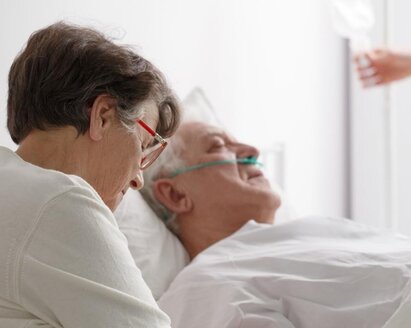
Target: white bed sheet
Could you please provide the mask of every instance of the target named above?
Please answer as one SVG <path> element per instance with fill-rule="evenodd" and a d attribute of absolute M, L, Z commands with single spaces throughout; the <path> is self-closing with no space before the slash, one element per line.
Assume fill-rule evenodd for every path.
<path fill-rule="evenodd" d="M 159 305 L 171 318 L 174 328 L 191 327 L 225 328 L 234 327 L 300 327 L 304 328 L 337 327 L 382 327 L 401 306 L 406 298 L 406 286 L 411 282 L 411 240 L 405 237 L 390 235 L 344 219 L 316 218 L 305 218 L 274 226 L 264 225 L 251 221 L 232 236 L 214 245 L 196 257 L 193 262 L 180 273 L 159 301 Z"/>
<path fill-rule="evenodd" d="M 405 289 L 404 287 L 404 300 L 401 305 L 394 314 L 383 327 L 384 328 L 400 328 L 409 327 L 411 322 L 411 283 L 409 283 Z"/>

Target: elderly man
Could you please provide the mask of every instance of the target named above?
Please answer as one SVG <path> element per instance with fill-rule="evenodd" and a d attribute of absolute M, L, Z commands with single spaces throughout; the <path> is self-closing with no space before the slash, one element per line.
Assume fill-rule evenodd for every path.
<path fill-rule="evenodd" d="M 177 277 L 159 301 L 160 307 L 170 316 L 175 327 L 381 327 L 401 305 L 411 286 L 411 239 L 386 234 L 348 220 L 327 218 L 305 218 L 273 226 L 273 217 L 281 202 L 256 164 L 259 153 L 255 147 L 240 143 L 221 129 L 199 122 L 189 122 L 181 126 L 169 150 L 146 179 L 146 195 L 154 209 L 165 219 L 187 250 L 192 261 Z"/>

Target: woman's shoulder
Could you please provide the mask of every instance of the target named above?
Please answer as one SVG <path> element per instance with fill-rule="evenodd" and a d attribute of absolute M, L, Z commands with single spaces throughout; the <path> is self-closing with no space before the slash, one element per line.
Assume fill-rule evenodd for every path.
<path fill-rule="evenodd" d="M 82 190 L 90 195 L 90 197 L 97 200 L 101 200 L 93 188 L 83 179 L 77 176 L 67 174 L 57 171 L 43 168 L 29 163 L 23 160 L 11 150 L 4 147 L 0 147 L 0 178 L 2 182 L 0 189 L 0 194 L 2 199 L 15 199 L 16 201 L 20 199 L 23 201 L 27 198 L 26 202 L 32 200 L 38 203 L 46 202 L 51 199 L 70 190 Z"/>
<path fill-rule="evenodd" d="M 2 211 L 0 218 L 14 218 L 18 217 L 20 226 L 31 226 L 35 220 L 39 220 L 46 213 L 53 215 L 56 219 L 61 218 L 63 209 L 65 213 L 73 213 L 66 220 L 76 220 L 76 218 L 85 217 L 92 218 L 96 216 L 103 217 L 109 220 L 111 224 L 115 221 L 111 212 L 94 189 L 83 179 L 77 176 L 65 174 L 61 172 L 42 168 L 31 164 L 24 161 L 12 151 L 0 151 L 0 180 L 2 182 L 0 186 L 0 207 Z M 15 218 L 9 224 L 15 225 Z M 53 210 L 57 208 L 60 214 Z M 99 213 L 95 215 L 90 215 L 94 213 Z"/>

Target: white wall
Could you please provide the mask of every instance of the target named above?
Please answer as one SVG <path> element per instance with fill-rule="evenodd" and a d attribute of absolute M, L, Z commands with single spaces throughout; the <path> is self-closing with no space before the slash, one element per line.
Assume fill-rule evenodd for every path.
<path fill-rule="evenodd" d="M 379 227 L 385 227 L 387 218 L 391 213 L 389 201 L 390 195 L 389 163 L 388 146 L 389 123 L 386 119 L 388 112 L 386 107 L 387 93 L 387 88 L 379 88 L 363 89 L 359 82 L 357 74 L 353 73 L 351 77 L 351 102 L 350 106 L 351 112 L 351 174 L 352 190 L 351 194 L 352 216 L 354 220 Z M 386 39 L 386 23 L 387 13 L 386 0 L 373 0 L 376 19 L 376 24 L 370 34 L 373 46 L 385 44 Z"/>
<path fill-rule="evenodd" d="M 395 153 L 396 187 L 395 196 L 397 197 L 395 219 L 393 223 L 395 229 L 401 232 L 411 235 L 411 222 L 410 218 L 411 210 L 411 131 L 410 127 L 411 123 L 411 79 L 407 79 L 392 86 L 391 109 L 394 113 L 395 121 Z M 391 13 L 390 35 L 389 42 L 392 47 L 411 50 L 411 22 L 410 18 L 411 8 L 411 3 L 408 1 L 392 1 Z"/>
<path fill-rule="evenodd" d="M 353 86 L 351 91 L 353 100 L 352 107 L 353 172 L 352 213 L 354 219 L 372 225 L 411 235 L 411 223 L 410 219 L 411 207 L 411 132 L 410 128 L 411 120 L 411 78 L 391 85 L 368 90 L 361 89 L 357 81 L 357 76 L 352 76 Z M 373 46 L 387 46 L 394 49 L 411 49 L 411 23 L 410 19 L 411 3 L 407 1 L 381 0 L 374 0 L 377 16 L 377 24 L 373 32 Z"/>
<path fill-rule="evenodd" d="M 6 76 L 12 60 L 32 31 L 60 19 L 91 24 L 109 33 L 122 37 L 124 42 L 139 45 L 141 52 L 163 70 L 180 96 L 184 97 L 192 87 L 199 85 L 204 89 L 223 121 L 238 138 L 266 148 L 279 140 L 285 144 L 286 165 L 285 187 L 299 214 L 348 215 L 348 170 L 346 92 L 346 62 L 345 43 L 332 32 L 324 0 L 200 0 L 145 1 L 127 0 L 108 1 L 96 0 L 73 0 L 66 2 L 53 0 L 27 1 L 20 0 L 4 1 L 0 3 L 0 88 L 1 109 L 6 107 Z M 0 144 L 12 146 L 5 129 L 5 109 L 0 114 Z"/>

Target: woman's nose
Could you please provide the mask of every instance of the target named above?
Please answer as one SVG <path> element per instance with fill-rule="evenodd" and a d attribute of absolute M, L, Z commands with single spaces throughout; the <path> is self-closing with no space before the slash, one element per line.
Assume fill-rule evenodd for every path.
<path fill-rule="evenodd" d="M 137 190 L 141 189 L 144 185 L 144 180 L 143 175 L 141 170 L 139 170 L 135 178 L 130 181 L 130 187 L 135 190 Z"/>

